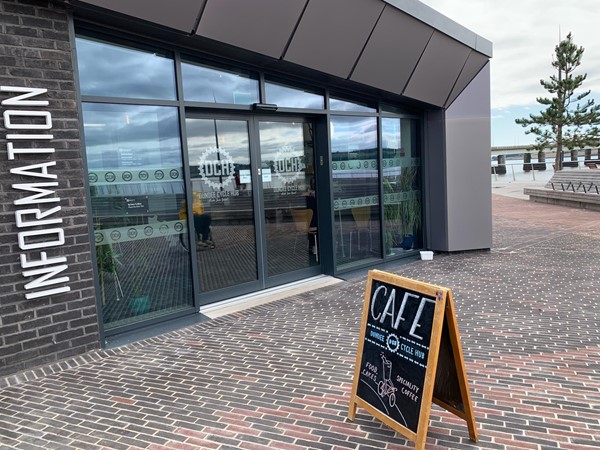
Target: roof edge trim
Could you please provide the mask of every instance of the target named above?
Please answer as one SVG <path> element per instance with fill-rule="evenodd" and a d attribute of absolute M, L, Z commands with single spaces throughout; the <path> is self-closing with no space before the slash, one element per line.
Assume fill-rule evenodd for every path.
<path fill-rule="evenodd" d="M 493 43 L 449 18 L 432 8 L 417 0 L 382 0 L 386 3 L 421 21 L 454 39 L 468 46 L 474 50 L 491 58 L 493 55 Z"/>

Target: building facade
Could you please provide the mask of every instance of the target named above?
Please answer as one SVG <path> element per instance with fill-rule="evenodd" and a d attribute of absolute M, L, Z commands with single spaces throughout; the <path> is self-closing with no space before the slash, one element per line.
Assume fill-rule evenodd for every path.
<path fill-rule="evenodd" d="M 167 2 L 96 0 L 84 1 L 0 0 L 0 106 L 1 191 L 0 260 L 0 376 L 88 352 L 136 330 L 160 331 L 166 324 L 182 324 L 198 318 L 204 307 L 245 294 L 322 274 L 337 275 L 412 256 L 423 248 L 446 252 L 491 248 L 489 42 L 416 1 L 380 0 L 216 0 Z"/>

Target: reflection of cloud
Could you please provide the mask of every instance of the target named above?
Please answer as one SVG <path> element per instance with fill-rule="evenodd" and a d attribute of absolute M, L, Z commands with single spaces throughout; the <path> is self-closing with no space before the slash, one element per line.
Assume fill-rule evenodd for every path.
<path fill-rule="evenodd" d="M 377 122 L 375 117 L 351 117 L 333 116 L 331 119 L 331 126 L 332 130 L 331 143 L 332 152 L 340 152 L 370 149 L 377 146 Z"/>
<path fill-rule="evenodd" d="M 186 100 L 193 101 L 216 103 L 243 104 L 250 104 L 258 102 L 258 80 L 250 78 L 244 75 L 210 68 L 205 66 L 183 63 L 182 70 L 184 93 Z"/>
<path fill-rule="evenodd" d="M 265 83 L 266 99 L 267 103 L 272 103 L 276 104 L 280 107 L 287 107 L 313 109 L 324 109 L 324 97 L 314 93 L 270 82 Z"/>
<path fill-rule="evenodd" d="M 181 166 L 181 146 L 179 136 L 178 111 L 175 107 L 166 107 L 102 104 L 84 103 L 83 108 L 84 123 L 99 125 L 103 126 L 84 127 L 87 160 L 89 169 L 118 168 L 124 164 L 124 156 L 135 158 L 131 165 L 172 166 Z"/>
<path fill-rule="evenodd" d="M 81 38 L 76 39 L 78 67 L 82 95 L 99 95 L 130 98 L 175 99 L 174 63 L 172 59 L 148 52 L 134 50 L 119 46 Z"/>

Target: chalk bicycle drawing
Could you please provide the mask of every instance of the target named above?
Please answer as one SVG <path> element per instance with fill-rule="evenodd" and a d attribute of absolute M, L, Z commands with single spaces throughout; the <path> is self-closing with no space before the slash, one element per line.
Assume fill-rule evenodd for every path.
<path fill-rule="evenodd" d="M 390 407 L 394 407 L 396 402 L 396 398 L 395 393 L 397 389 L 392 382 L 391 377 L 392 362 L 386 358 L 382 351 L 381 355 L 383 367 L 383 380 L 378 383 L 378 392 L 380 397 L 388 397 Z"/>

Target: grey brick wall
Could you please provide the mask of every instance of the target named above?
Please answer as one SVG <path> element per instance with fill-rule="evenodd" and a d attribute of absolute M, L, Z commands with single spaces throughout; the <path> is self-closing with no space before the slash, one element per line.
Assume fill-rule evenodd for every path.
<path fill-rule="evenodd" d="M 99 346 L 97 314 L 87 221 L 86 196 L 83 181 L 82 145 L 80 141 L 72 56 L 68 25 L 69 13 L 61 5 L 39 0 L 0 0 L 0 85 L 45 88 L 49 91 L 36 99 L 50 102 L 42 109 L 51 113 L 54 154 L 20 155 L 9 161 L 4 120 L 0 115 L 0 377 L 9 374 L 86 352 Z M 47 252 L 49 257 L 66 256 L 68 269 L 57 276 L 68 276 L 71 291 L 26 301 L 24 285 L 36 277 L 23 277 L 19 254 L 25 254 L 29 260 L 39 260 L 40 250 L 23 251 L 18 246 L 18 229 L 15 222 L 15 200 L 31 194 L 11 188 L 11 184 L 44 181 L 39 179 L 10 174 L 10 169 L 44 161 L 55 160 L 57 165 L 49 168 L 49 172 L 57 174 L 59 184 L 55 189 L 62 208 L 54 217 L 61 217 L 65 238 L 64 245 L 41 250 Z M 0 102 L 17 94 L 0 92 Z M 57 204 L 55 202 L 37 206 L 44 210 Z M 43 142 L 42 147 L 49 147 L 48 142 Z"/>

